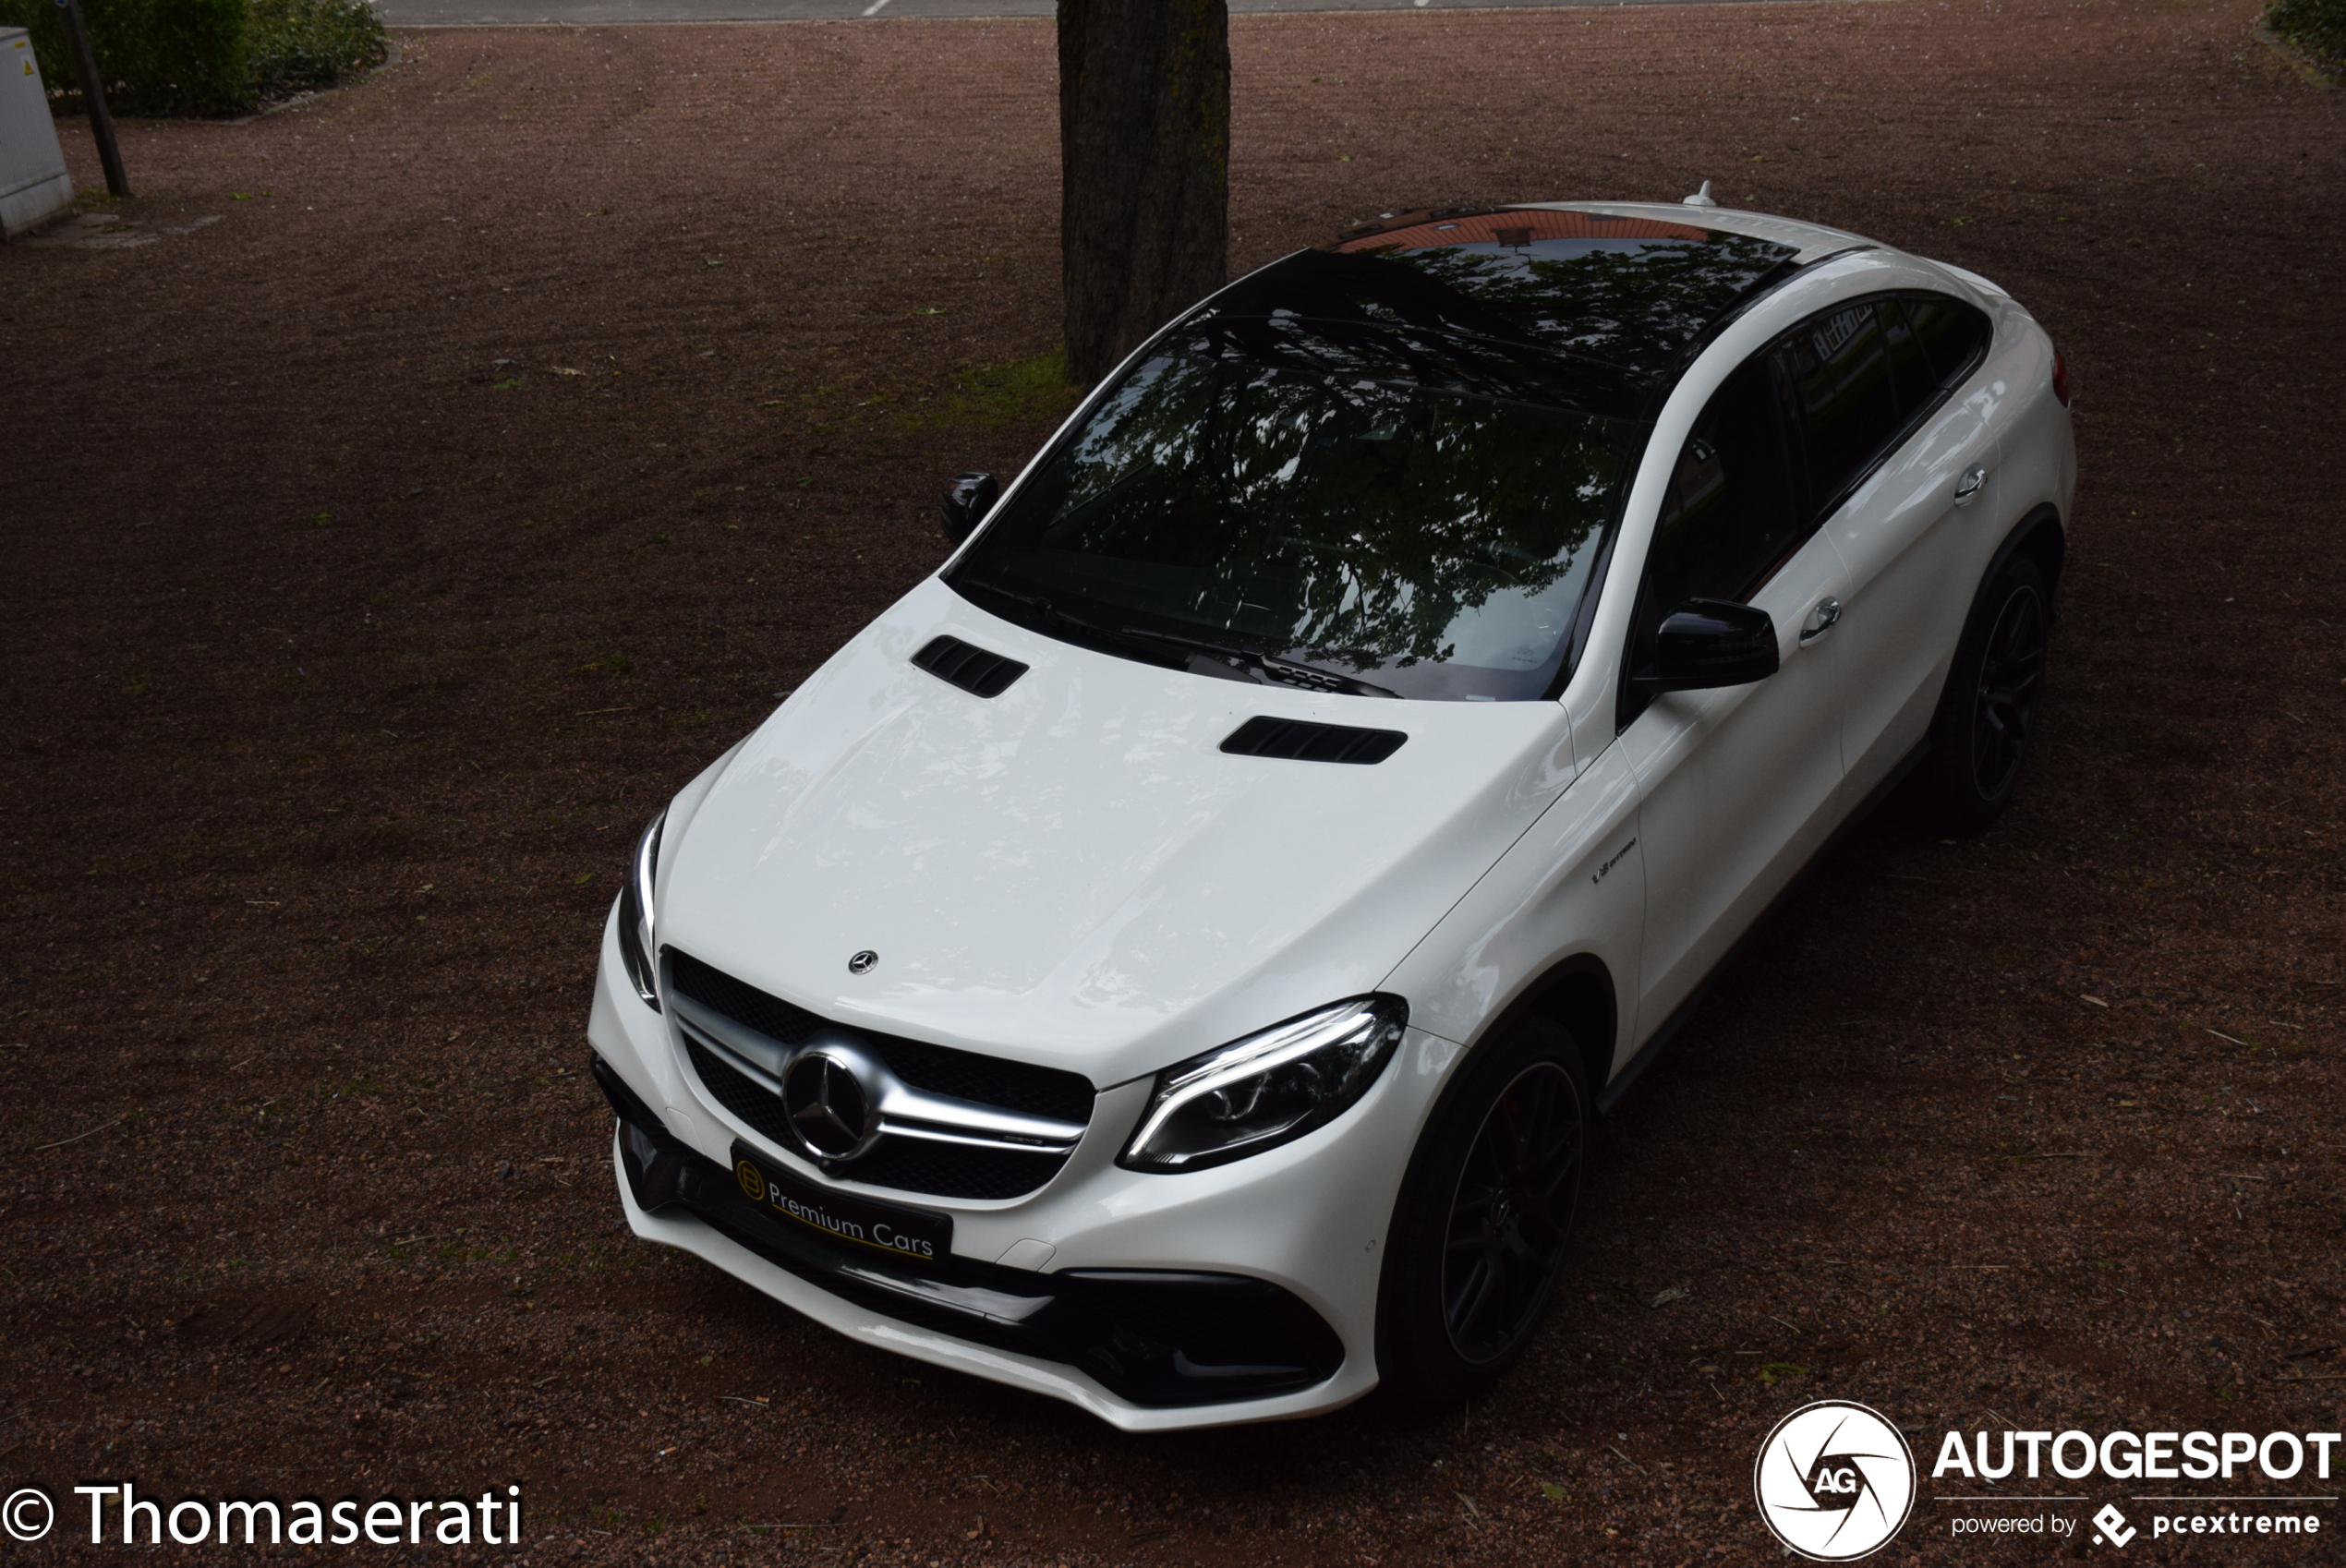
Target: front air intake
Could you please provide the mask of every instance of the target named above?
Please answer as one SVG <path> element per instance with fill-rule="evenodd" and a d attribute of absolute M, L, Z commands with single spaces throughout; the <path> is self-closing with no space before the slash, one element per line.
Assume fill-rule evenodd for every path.
<path fill-rule="evenodd" d="M 1259 716 L 1247 721 L 1223 742 L 1220 750 L 1225 754 L 1320 762 L 1373 765 L 1391 756 L 1408 739 L 1404 732 L 1336 726 Z"/>
<path fill-rule="evenodd" d="M 913 663 L 949 682 L 984 699 L 998 696 L 1026 672 L 1030 666 L 981 648 L 949 635 L 941 635 L 929 642 L 913 657 Z"/>

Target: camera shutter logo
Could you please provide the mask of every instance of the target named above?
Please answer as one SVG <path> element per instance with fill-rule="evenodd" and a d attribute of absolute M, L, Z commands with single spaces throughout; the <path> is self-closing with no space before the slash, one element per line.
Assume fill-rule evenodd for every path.
<path fill-rule="evenodd" d="M 0 1524 L 11 1538 L 30 1543 L 43 1538 L 54 1525 L 54 1506 L 46 1493 L 35 1488 L 23 1488 L 13 1492 L 0 1507 Z"/>
<path fill-rule="evenodd" d="M 1805 1405 L 1781 1419 L 1761 1446 L 1754 1469 L 1754 1493 L 1763 1521 L 1787 1549 L 1812 1561 L 1836 1562 L 1864 1558 L 1892 1540 L 1910 1514 L 1917 1490 L 1917 1464 L 1902 1433 L 1876 1411 L 1853 1402 L 1828 1400 Z"/>

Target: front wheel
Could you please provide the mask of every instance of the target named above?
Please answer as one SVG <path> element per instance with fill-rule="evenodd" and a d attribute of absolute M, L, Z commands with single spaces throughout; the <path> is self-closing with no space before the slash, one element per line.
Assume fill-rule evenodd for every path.
<path fill-rule="evenodd" d="M 1445 1405 L 1476 1397 L 1496 1382 L 1527 1345 L 1565 1268 L 1578 1213 L 1592 1120 L 1579 1049 L 1568 1031 L 1551 1020 L 1535 1017 L 1514 1026 L 1469 1062 L 1422 1136 L 1404 1182 L 1383 1272 L 1379 1300 L 1378 1357 L 1381 1380 L 1407 1398 Z"/>
<path fill-rule="evenodd" d="M 2010 802 L 2036 730 L 2044 685 L 2050 627 L 2047 594 L 2041 570 L 2027 556 L 2015 554 L 1998 570 L 1966 623 L 1929 736 L 1929 752 L 1920 770 L 1925 793 L 1947 827 L 1976 831 L 1991 824 Z"/>

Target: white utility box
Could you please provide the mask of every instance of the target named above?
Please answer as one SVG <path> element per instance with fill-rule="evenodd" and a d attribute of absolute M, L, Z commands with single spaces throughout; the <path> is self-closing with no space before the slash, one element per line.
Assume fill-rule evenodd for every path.
<path fill-rule="evenodd" d="M 20 28 L 0 28 L 0 235 L 10 239 L 38 227 L 72 208 L 74 189 L 63 158 L 45 90 L 27 31 Z"/>

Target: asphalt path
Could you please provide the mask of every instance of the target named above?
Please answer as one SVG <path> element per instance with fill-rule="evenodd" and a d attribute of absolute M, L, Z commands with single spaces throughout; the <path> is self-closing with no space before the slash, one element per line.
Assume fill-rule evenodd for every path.
<path fill-rule="evenodd" d="M 378 0 L 386 23 L 401 27 L 488 27 L 693 22 L 949 18 L 1045 18 L 1056 15 L 1056 0 L 524 0 L 508 4 L 478 0 Z M 1433 9 L 1521 9 L 1594 6 L 1684 4 L 1689 0 L 1230 0 L 1232 13 L 1293 13 Z"/>

